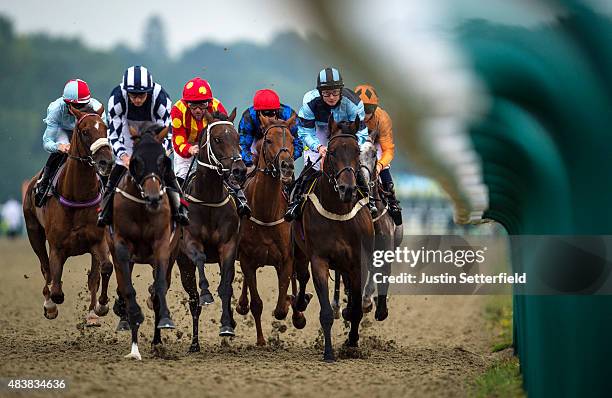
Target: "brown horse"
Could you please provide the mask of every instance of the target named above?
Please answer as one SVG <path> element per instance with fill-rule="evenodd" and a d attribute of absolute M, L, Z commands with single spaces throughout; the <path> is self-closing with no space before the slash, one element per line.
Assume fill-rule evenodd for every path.
<path fill-rule="evenodd" d="M 165 173 L 172 172 L 172 165 L 161 144 L 169 128 L 142 126 L 142 135 L 130 128 L 134 142 L 134 149 L 129 164 L 129 171 L 118 184 L 114 198 L 113 223 L 109 228 L 111 247 L 120 297 L 119 302 L 124 302 L 132 335 L 132 350 L 126 357 L 140 360 L 141 356 L 138 347 L 138 330 L 145 317 L 136 301 L 136 292 L 133 286 L 131 276 L 134 263 L 149 263 L 153 268 L 154 281 L 151 290 L 155 316 L 153 345 L 161 344 L 161 329 L 171 329 L 175 327 L 170 315 L 166 300 L 166 295 L 171 279 L 171 265 L 173 261 L 170 256 L 178 242 L 178 235 L 172 227 L 170 205 L 163 183 Z"/>
<path fill-rule="evenodd" d="M 293 155 L 293 139 L 290 130 L 296 119 L 295 115 L 286 121 L 270 121 L 266 119 L 262 125 L 263 135 L 261 141 L 256 171 L 246 184 L 245 193 L 252 210 L 252 216 L 240 225 L 239 261 L 244 277 L 241 295 L 235 310 L 245 316 L 249 310 L 247 291 L 250 291 L 251 300 L 250 308 L 255 320 L 257 335 L 257 345 L 265 345 L 261 324 L 261 314 L 264 306 L 258 292 L 256 274 L 257 268 L 272 264 L 276 270 L 278 278 L 278 297 L 276 307 L 273 313 L 276 319 L 282 320 L 286 317 L 289 305 L 293 303 L 296 292 L 295 282 L 293 278 L 293 297 L 287 296 L 288 287 L 293 275 L 293 257 L 289 223 L 285 222 L 283 217 L 287 209 L 287 201 L 283 188 L 290 185 L 293 181 L 294 164 Z M 304 315 L 293 306 L 292 322 L 296 328 L 301 329 L 307 324 Z"/>
<path fill-rule="evenodd" d="M 360 164 L 368 182 L 369 180 L 379 215 L 373 219 L 375 236 L 374 250 L 392 251 L 401 244 L 403 237 L 403 225 L 396 226 L 388 210 L 388 206 L 381 194 L 380 182 L 376 172 L 377 148 L 375 144 L 377 137 L 377 132 L 371 132 L 367 140 L 361 147 Z M 384 283 L 375 284 L 372 269 L 369 268 L 362 298 L 363 312 L 370 312 L 375 301 L 376 305 L 375 319 L 379 321 L 386 319 L 388 315 L 387 300 L 387 295 L 389 284 L 386 278 Z M 341 275 L 336 271 L 334 297 L 332 304 L 335 319 L 340 318 L 340 305 L 339 300 Z M 390 275 L 390 264 L 387 263 L 376 271 L 386 275 Z M 348 312 L 345 307 L 342 313 L 344 319 L 348 321 Z M 376 298 L 372 300 L 374 292 L 378 293 Z"/>
<path fill-rule="evenodd" d="M 33 189 L 36 183 L 37 176 L 31 179 L 26 191 L 23 208 L 29 241 L 39 259 L 42 273 L 45 280 L 43 291 L 45 301 L 43 306 L 44 314 L 47 319 L 55 319 L 58 315 L 58 307 L 64 300 L 61 281 L 64 264 L 68 257 L 81 255 L 87 253 L 91 253 L 91 266 L 88 276 L 88 285 L 91 296 L 89 310 L 86 320 L 88 325 L 99 326 L 98 316 L 104 316 L 109 311 L 107 289 L 113 266 L 109 258 L 109 250 L 104 237 L 104 230 L 96 226 L 97 213 L 95 208 L 101 199 L 102 185 L 97 173 L 107 175 L 112 165 L 112 153 L 107 138 L 107 128 L 101 117 L 103 108 L 96 113 L 86 113 L 71 107 L 70 110 L 77 120 L 71 138 L 68 159 L 56 178 L 55 194 L 42 209 L 35 206 Z M 102 291 L 96 303 L 96 297 L 102 275 Z M 49 253 L 47 253 L 46 240 L 49 244 Z"/>
<path fill-rule="evenodd" d="M 321 307 L 320 320 L 324 335 L 324 361 L 335 361 L 331 339 L 331 329 L 334 318 L 329 298 L 328 281 L 330 269 L 334 269 L 345 275 L 349 286 L 349 310 L 351 326 L 346 345 L 350 347 L 357 347 L 359 337 L 358 328 L 363 315 L 361 303 L 362 274 L 368 267 L 371 262 L 374 235 L 372 219 L 367 206 L 367 198 L 356 201 L 356 174 L 359 170 L 359 159 L 360 151 L 356 135 L 359 127 L 359 119 L 352 123 L 337 123 L 330 116 L 329 127 L 330 137 L 322 174 L 317 179 L 308 194 L 301 222 L 294 222 L 292 228 L 294 239 L 298 246 L 310 260 L 314 284 Z M 308 271 L 296 269 L 300 287 L 296 305 L 298 309 L 304 308 L 305 286 L 307 281 L 303 280 Z M 301 267 L 298 262 L 295 267 Z"/>
<path fill-rule="evenodd" d="M 218 290 L 222 305 L 220 336 L 233 336 L 236 324 L 231 310 L 232 287 L 235 271 L 235 262 L 239 240 L 238 233 L 240 220 L 225 184 L 244 183 L 246 175 L 246 167 L 240 156 L 239 136 L 233 124 L 236 113 L 235 107 L 229 116 L 216 112 L 212 115 L 206 112 L 204 116 L 208 124 L 199 143 L 200 150 L 197 156 L 197 169 L 192 180 L 188 184 L 185 197 L 190 203 L 190 225 L 183 228 L 183 233 L 177 258 L 183 286 L 189 297 L 189 303 L 193 324 L 192 342 L 189 351 L 196 352 L 200 350 L 198 324 L 201 311 L 201 305 L 196 284 L 195 269 L 199 269 L 201 277 L 201 284 L 207 292 L 208 284 L 203 273 L 205 262 L 215 262 L 220 264 L 221 278 Z"/>

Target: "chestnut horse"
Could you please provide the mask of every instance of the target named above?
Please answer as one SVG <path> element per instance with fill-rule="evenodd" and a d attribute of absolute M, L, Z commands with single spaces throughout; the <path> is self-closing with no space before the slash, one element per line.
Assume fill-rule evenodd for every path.
<path fill-rule="evenodd" d="M 350 347 L 357 347 L 359 337 L 358 328 L 363 315 L 361 303 L 362 273 L 369 268 L 372 257 L 374 234 L 372 219 L 367 206 L 367 197 L 357 201 L 356 188 L 356 175 L 360 166 L 360 150 L 356 134 L 359 128 L 359 118 L 353 123 L 342 122 L 338 124 L 330 117 L 328 128 L 330 133 L 327 154 L 322 167 L 323 171 L 307 194 L 307 200 L 304 206 L 302 220 L 293 223 L 292 228 L 294 240 L 310 261 L 315 288 L 320 304 L 320 320 L 324 336 L 324 361 L 335 361 L 332 345 L 331 333 L 334 317 L 329 298 L 328 281 L 330 269 L 334 269 L 345 275 L 349 288 L 349 311 L 351 326 L 346 345 Z M 297 278 L 301 283 L 296 305 L 299 310 L 304 309 L 307 270 L 300 270 L 301 265 L 296 263 Z"/>
<path fill-rule="evenodd" d="M 126 357 L 140 360 L 141 356 L 138 347 L 138 330 L 145 317 L 136 301 L 136 295 L 131 276 L 134 263 L 149 263 L 153 268 L 154 280 L 151 291 L 155 315 L 153 345 L 161 344 L 161 329 L 173 329 L 175 326 L 171 318 L 166 299 L 166 295 L 171 279 L 171 265 L 173 261 L 170 256 L 178 242 L 178 235 L 173 228 L 169 201 L 163 183 L 165 173 L 172 172 L 172 165 L 161 144 L 168 131 L 168 127 L 142 126 L 142 135 L 130 128 L 134 143 L 134 148 L 129 164 L 129 170 L 119 183 L 113 201 L 113 224 L 109 227 L 111 247 L 120 297 L 119 303 L 124 303 L 132 337 L 131 352 Z"/>
<path fill-rule="evenodd" d="M 239 261 L 244 277 L 241 295 L 235 310 L 245 316 L 249 310 L 248 290 L 251 297 L 250 308 L 255 320 L 257 335 L 257 345 L 265 345 L 261 324 L 261 314 L 263 310 L 263 303 L 257 290 L 256 270 L 260 267 L 271 264 L 275 267 L 278 279 L 278 297 L 276 307 L 273 313 L 276 319 L 285 319 L 289 305 L 293 305 L 296 292 L 295 281 L 293 277 L 293 263 L 294 259 L 290 233 L 290 224 L 284 221 L 283 217 L 287 209 L 287 200 L 283 188 L 289 186 L 293 181 L 294 164 L 293 155 L 293 138 L 290 131 L 291 126 L 295 123 L 296 115 L 285 121 L 264 121 L 262 128 L 264 132 L 259 145 L 257 166 L 253 175 L 246 183 L 245 193 L 252 210 L 252 216 L 240 225 Z M 292 320 L 295 327 L 301 329 L 306 325 L 305 316 L 293 306 Z M 291 279 L 293 283 L 293 296 L 287 296 L 287 291 Z M 307 266 L 307 260 L 301 255 L 304 266 Z"/>
<path fill-rule="evenodd" d="M 97 173 L 107 175 L 112 165 L 112 153 L 107 138 L 107 127 L 101 117 L 103 108 L 96 113 L 82 112 L 71 106 L 70 110 L 77 120 L 71 137 L 68 158 L 62 170 L 58 172 L 55 178 L 55 193 L 42 208 L 37 208 L 34 203 L 34 189 L 38 175 L 33 177 L 29 183 L 24 197 L 23 210 L 29 241 L 40 262 L 41 270 L 45 281 L 43 289 L 44 301 L 44 316 L 48 319 L 55 319 L 59 313 L 57 305 L 64 302 L 64 295 L 61 281 L 64 264 L 68 257 L 81 255 L 87 253 L 91 253 L 91 266 L 88 276 L 88 286 L 90 293 L 90 304 L 86 320 L 88 326 L 99 326 L 98 316 L 105 316 L 109 309 L 107 292 L 109 280 L 113 269 L 103 229 L 96 226 L 97 213 L 96 208 L 101 199 L 102 184 Z M 102 290 L 96 303 L 96 297 L 102 275 Z M 47 253 L 46 240 L 49 244 L 49 253 Z"/>
<path fill-rule="evenodd" d="M 376 172 L 377 152 L 376 142 L 377 132 L 371 132 L 366 142 L 362 145 L 360 159 L 361 167 L 366 176 L 366 180 L 370 181 L 371 191 L 374 196 L 379 215 L 373 219 L 375 235 L 374 250 L 392 251 L 401 244 L 403 237 L 403 225 L 396 226 L 388 212 L 387 203 L 383 200 L 378 176 Z M 384 283 L 374 284 L 373 273 L 369 268 L 362 298 L 363 312 L 370 312 L 375 301 L 376 305 L 375 319 L 379 321 L 386 319 L 388 315 L 387 300 L 387 295 L 389 284 L 386 278 Z M 334 316 L 337 320 L 340 315 L 340 306 L 339 302 L 341 277 L 336 271 L 335 280 L 334 298 L 332 304 L 334 311 Z M 390 264 L 386 263 L 383 267 L 376 270 L 384 275 L 390 275 Z M 342 313 L 344 319 L 348 321 L 348 312 L 345 307 Z M 373 301 L 372 297 L 375 292 L 379 293 Z"/>
<path fill-rule="evenodd" d="M 218 290 L 222 305 L 220 336 L 234 336 L 235 323 L 231 309 L 232 287 L 235 271 L 235 262 L 239 240 L 238 233 L 240 221 L 233 200 L 224 184 L 244 183 L 246 175 L 246 167 L 240 155 L 239 136 L 233 124 L 236 114 L 235 107 L 229 116 L 216 112 L 212 114 L 205 112 L 207 127 L 201 134 L 196 172 L 185 190 L 185 197 L 190 203 L 190 225 L 183 228 L 183 235 L 180 242 L 177 260 L 181 275 L 182 284 L 189 297 L 189 303 L 193 324 L 192 342 L 189 351 L 196 352 L 200 350 L 198 325 L 201 312 L 201 305 L 196 284 L 195 269 L 199 269 L 202 284 L 207 291 L 208 284 L 204 275 L 204 266 L 206 262 L 220 264 L 221 278 Z"/>

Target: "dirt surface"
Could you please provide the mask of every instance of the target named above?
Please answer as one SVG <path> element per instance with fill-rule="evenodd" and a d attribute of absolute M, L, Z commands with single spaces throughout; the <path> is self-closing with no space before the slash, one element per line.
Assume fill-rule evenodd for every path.
<path fill-rule="evenodd" d="M 186 354 L 190 343 L 191 319 L 176 267 L 168 299 L 177 330 L 161 331 L 165 345 L 161 352 L 151 352 L 153 314 L 145 305 L 146 287 L 152 279 L 149 265 L 137 265 L 134 272 L 136 288 L 146 319 L 140 330 L 140 350 L 143 356 L 142 362 L 124 359 L 130 348 L 130 333 L 114 333 L 117 319 L 111 312 L 103 318 L 101 328 L 83 328 L 88 302 L 86 275 L 90 263 L 89 255 L 70 259 L 64 269 L 63 286 L 66 299 L 54 321 L 43 318 L 42 277 L 37 259 L 26 241 L 9 242 L 0 240 L 0 378 L 61 378 L 67 381 L 69 389 L 59 392 L 43 392 L 26 395 L 91 397 L 98 396 L 215 397 L 226 396 L 273 397 L 280 396 L 319 397 L 466 396 L 468 381 L 486 369 L 493 359 L 489 353 L 490 339 L 482 317 L 483 296 L 395 296 L 390 298 L 388 319 L 381 323 L 375 321 L 372 313 L 365 315 L 362 325 L 358 358 L 348 358 L 342 354 L 341 346 L 348 330 L 341 320 L 333 325 L 334 345 L 339 360 L 332 364 L 323 363 L 318 316 L 319 306 L 315 296 L 306 312 L 307 327 L 296 331 L 290 320 L 276 321 L 271 315 L 277 291 L 275 273 L 271 266 L 259 271 L 258 280 L 264 304 L 263 324 L 268 346 L 261 348 L 254 345 L 256 338 L 252 315 L 234 315 L 238 324 L 235 338 L 222 340 L 218 335 L 220 308 L 218 296 L 213 305 L 204 308 L 200 323 L 200 340 L 203 350 L 196 354 Z M 212 287 L 216 288 L 219 278 L 217 265 L 208 268 Z M 0 396 L 18 396 L 14 393 L 0 389 Z M 114 274 L 110 283 L 113 298 L 116 285 Z M 240 284 L 234 283 L 234 296 L 240 293 Z M 236 279 L 241 280 L 239 270 Z"/>

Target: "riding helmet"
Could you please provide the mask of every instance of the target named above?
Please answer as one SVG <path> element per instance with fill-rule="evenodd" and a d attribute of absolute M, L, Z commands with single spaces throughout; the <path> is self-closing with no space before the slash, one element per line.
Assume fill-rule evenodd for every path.
<path fill-rule="evenodd" d="M 319 72 L 317 79 L 317 89 L 320 91 L 330 89 L 340 89 L 344 87 L 343 81 L 339 71 L 335 68 L 331 67 L 327 67 Z"/>
<path fill-rule="evenodd" d="M 67 103 L 75 103 L 84 104 L 89 103 L 91 97 L 90 90 L 86 82 L 80 79 L 72 79 L 66 83 L 63 92 L 63 100 Z"/>
<path fill-rule="evenodd" d="M 268 110 L 276 110 L 280 109 L 280 100 L 278 94 L 274 91 L 270 89 L 261 89 L 256 92 L 253 98 L 253 105 L 255 111 Z"/>
<path fill-rule="evenodd" d="M 154 87 L 153 77 L 146 67 L 142 66 L 130 66 L 125 72 L 123 78 L 123 85 L 125 89 L 128 93 L 145 93 L 153 91 Z"/>

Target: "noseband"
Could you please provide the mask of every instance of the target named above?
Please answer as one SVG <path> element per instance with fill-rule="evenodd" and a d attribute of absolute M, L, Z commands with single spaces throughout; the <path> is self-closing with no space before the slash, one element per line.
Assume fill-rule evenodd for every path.
<path fill-rule="evenodd" d="M 346 166 L 336 172 L 335 172 L 335 165 L 332 160 L 334 153 L 329 151 L 325 159 L 330 162 L 328 163 L 331 165 L 332 173 L 328 173 L 323 170 L 323 173 L 327 178 L 329 182 L 333 187 L 336 192 L 338 192 L 338 184 L 337 180 L 343 172 L 348 171 L 352 173 L 355 178 L 357 178 L 355 169 L 351 166 Z M 329 140 L 328 145 L 328 149 L 332 142 L 332 141 L 338 138 L 349 138 L 353 139 L 357 142 L 357 137 L 352 134 L 339 134 L 334 136 Z"/>
<path fill-rule="evenodd" d="M 216 170 L 220 176 L 230 171 L 232 168 L 224 168 L 221 162 L 223 160 L 230 159 L 232 162 L 232 164 L 243 159 L 239 154 L 229 157 L 225 157 L 217 158 L 213 151 L 212 144 L 210 138 L 210 132 L 212 128 L 217 125 L 230 125 L 234 127 L 233 123 L 229 121 L 215 121 L 215 122 L 208 124 L 206 131 L 206 142 L 202 145 L 200 145 L 200 149 L 205 148 L 207 153 L 208 157 L 210 163 L 205 162 L 198 159 L 197 160 L 198 165 L 211 169 Z"/>
<path fill-rule="evenodd" d="M 145 201 L 149 201 L 149 198 L 145 194 L 143 186 L 147 179 L 151 179 L 155 182 L 159 180 L 160 188 L 159 195 L 162 196 L 166 193 L 166 187 L 162 178 L 160 178 L 158 174 L 154 173 L 149 173 L 143 177 L 140 181 L 136 181 L 136 180 L 132 175 L 131 177 L 140 193 L 141 197 L 145 199 Z"/>
<path fill-rule="evenodd" d="M 82 162 L 91 167 L 95 167 L 95 162 L 92 156 L 100 149 L 105 146 L 111 148 L 108 138 L 104 137 L 105 138 L 99 138 L 93 143 L 91 145 L 89 149 L 92 155 L 84 156 L 76 156 L 68 154 L 69 158 Z M 79 118 L 75 124 L 75 132 L 81 135 L 82 131 L 79 127 L 82 121 L 86 118 L 92 116 L 101 117 L 96 113 L 85 113 Z"/>
<path fill-rule="evenodd" d="M 289 149 L 286 145 L 285 135 L 285 131 L 290 131 L 287 127 L 283 125 L 272 125 L 267 127 L 263 134 L 262 153 L 263 159 L 265 163 L 265 169 L 258 168 L 257 170 L 262 172 L 267 175 L 269 175 L 274 178 L 280 178 L 280 171 L 279 158 L 281 153 L 285 152 L 290 153 Z M 266 140 L 268 133 L 271 129 L 276 127 L 281 128 L 283 137 L 282 146 L 277 152 L 273 158 L 271 162 L 266 159 Z"/>

